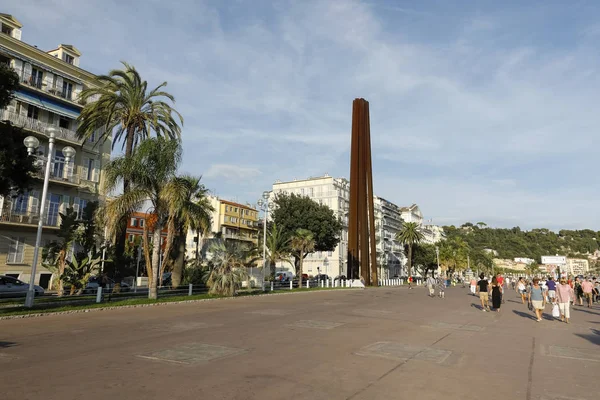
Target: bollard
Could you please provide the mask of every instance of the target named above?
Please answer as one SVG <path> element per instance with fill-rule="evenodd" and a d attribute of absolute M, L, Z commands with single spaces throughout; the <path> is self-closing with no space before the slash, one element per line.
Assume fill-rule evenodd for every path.
<path fill-rule="evenodd" d="M 271 291 L 274 291 L 274 283 L 272 280 L 270 286 L 271 287 Z"/>
<path fill-rule="evenodd" d="M 344 280 L 343 287 L 347 287 L 347 280 Z"/>
<path fill-rule="evenodd" d="M 290 290 L 294 289 L 293 288 L 293 282 L 294 281 L 290 280 Z"/>
<path fill-rule="evenodd" d="M 311 281 L 307 280 L 306 283 L 306 288 L 309 289 L 310 288 L 310 284 L 308 283 Z"/>
<path fill-rule="evenodd" d="M 326 285 L 325 285 L 328 289 L 329 287 L 329 279 L 326 279 Z"/>
<path fill-rule="evenodd" d="M 193 284 L 191 283 L 190 282 L 188 292 L 188 296 L 192 296 L 193 290 Z"/>
<path fill-rule="evenodd" d="M 99 286 L 97 291 L 96 302 L 97 303 L 101 303 L 102 299 L 102 288 L 103 287 Z"/>

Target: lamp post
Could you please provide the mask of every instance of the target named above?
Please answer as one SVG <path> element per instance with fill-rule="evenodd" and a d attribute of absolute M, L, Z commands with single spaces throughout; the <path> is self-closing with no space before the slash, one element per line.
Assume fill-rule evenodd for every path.
<path fill-rule="evenodd" d="M 46 130 L 49 136 L 49 142 L 48 155 L 45 159 L 46 163 L 44 177 L 42 195 L 40 202 L 40 206 L 38 224 L 33 259 L 32 263 L 30 281 L 25 303 L 25 307 L 32 307 L 34 302 L 35 292 L 35 279 L 42 233 L 44 212 L 45 212 L 46 200 L 50 174 L 51 162 L 51 157 L 54 147 L 56 132 L 56 128 L 51 127 Z M 23 143 L 27 149 L 29 155 L 33 155 L 34 151 L 39 145 L 39 140 L 33 136 L 29 136 L 24 139 Z M 69 163 L 76 153 L 72 147 L 67 146 L 62 150 L 65 155 L 65 165 Z"/>
<path fill-rule="evenodd" d="M 436 255 L 437 265 L 438 274 L 439 272 L 440 267 L 439 260 L 439 248 L 437 245 L 435 248 Z"/>
<path fill-rule="evenodd" d="M 263 211 L 265 215 L 263 223 L 263 266 L 262 283 L 263 288 L 264 286 L 266 265 L 266 229 L 268 217 L 269 210 L 272 208 L 273 204 L 269 202 L 270 192 L 264 191 L 262 195 L 262 199 L 259 199 L 257 203 L 258 207 Z"/>

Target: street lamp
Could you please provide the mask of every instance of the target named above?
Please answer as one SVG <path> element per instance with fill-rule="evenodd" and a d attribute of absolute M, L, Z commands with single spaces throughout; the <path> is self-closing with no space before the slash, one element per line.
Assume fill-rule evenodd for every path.
<path fill-rule="evenodd" d="M 439 257 L 439 248 L 437 245 L 435 248 L 436 254 L 437 266 L 438 274 L 440 273 L 439 268 L 440 270 Z"/>
<path fill-rule="evenodd" d="M 37 232 L 31 271 L 30 281 L 25 303 L 25 307 L 32 307 L 34 302 L 35 292 L 35 279 L 41 241 L 43 222 L 43 218 L 45 210 L 47 193 L 50 174 L 51 160 L 51 155 L 53 154 L 56 132 L 56 127 L 50 127 L 45 130 L 49 137 L 49 142 L 48 155 L 45 159 L 46 163 L 44 177 L 42 195 L 40 202 L 40 207 Z M 34 151 L 39 145 L 39 140 L 32 136 L 27 136 L 23 142 L 29 155 L 33 155 Z M 62 150 L 65 155 L 67 165 L 71 158 L 75 156 L 76 152 L 72 147 L 67 146 Z"/>
<path fill-rule="evenodd" d="M 263 223 L 263 263 L 262 286 L 264 290 L 265 273 L 266 267 L 266 229 L 268 217 L 269 210 L 273 208 L 274 204 L 269 202 L 270 192 L 264 191 L 262 195 L 262 199 L 259 199 L 257 202 L 258 207 L 263 211 L 265 215 Z"/>

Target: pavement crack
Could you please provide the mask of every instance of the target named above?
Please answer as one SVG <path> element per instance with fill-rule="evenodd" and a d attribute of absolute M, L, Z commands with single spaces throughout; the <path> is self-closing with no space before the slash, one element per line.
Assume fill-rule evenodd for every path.
<path fill-rule="evenodd" d="M 374 381 L 371 382 L 367 385 L 346 398 L 346 400 L 351 400 L 362 393 L 366 391 L 371 387 L 404 365 L 410 361 L 414 359 L 428 349 L 428 348 L 437 344 L 447 337 L 451 335 L 451 333 L 448 333 L 433 343 L 428 347 L 418 352 L 413 355 L 392 368 L 386 372 Z"/>
<path fill-rule="evenodd" d="M 531 400 L 532 382 L 533 367 L 534 363 L 535 349 L 535 345 L 536 341 L 534 336 L 532 339 L 532 349 L 531 354 L 528 371 L 528 379 L 526 395 L 526 400 Z"/>

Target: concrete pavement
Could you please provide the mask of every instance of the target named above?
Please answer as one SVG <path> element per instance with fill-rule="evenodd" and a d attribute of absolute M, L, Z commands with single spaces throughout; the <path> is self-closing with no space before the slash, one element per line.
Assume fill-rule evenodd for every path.
<path fill-rule="evenodd" d="M 425 290 L 391 287 L 361 290 L 318 292 L 87 313 L 0 321 L 0 374 L 3 384 L 2 400 L 43 399 L 347 399 L 504 399 L 589 400 L 598 397 L 600 358 L 600 308 L 576 308 L 572 313 L 572 324 L 568 325 L 552 320 L 549 306 L 545 321 L 536 323 L 532 315 L 513 293 L 509 293 L 501 313 L 484 313 L 477 307 L 478 299 L 467 294 L 468 289 L 447 288 L 446 299 L 428 298 Z"/>

